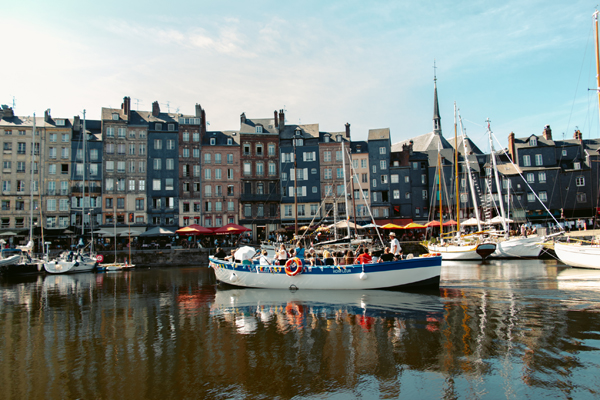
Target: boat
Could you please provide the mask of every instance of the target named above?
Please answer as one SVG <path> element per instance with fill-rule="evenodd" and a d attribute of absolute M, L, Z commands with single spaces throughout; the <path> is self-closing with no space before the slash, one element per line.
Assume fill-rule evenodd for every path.
<path fill-rule="evenodd" d="M 554 250 L 557 256 L 561 261 L 569 266 L 583 268 L 600 269 L 600 238 L 591 241 L 575 240 L 571 239 L 567 242 L 560 242 L 558 241 L 554 243 Z"/>
<path fill-rule="evenodd" d="M 564 263 L 574 267 L 596 269 L 600 269 L 600 235 L 590 240 L 575 240 L 569 237 L 567 242 L 562 242 L 556 241 L 554 244 L 554 250 L 558 258 Z M 598 17 L 599 13 L 597 9 L 593 14 L 595 33 L 596 73 L 599 103 L 599 111 L 600 109 L 600 53 L 599 40 Z"/>
<path fill-rule="evenodd" d="M 294 258 L 287 262 L 288 266 L 278 265 L 260 265 L 248 261 L 243 263 L 232 262 L 209 257 L 209 266 L 213 268 L 218 281 L 235 286 L 255 288 L 278 289 L 316 289 L 323 290 L 346 289 L 380 289 L 430 287 L 439 287 L 442 257 L 438 255 L 427 255 L 420 257 L 414 257 L 396 261 L 369 264 L 337 265 L 328 266 L 322 265 L 310 266 L 299 258 Z"/>
<path fill-rule="evenodd" d="M 63 253 L 56 259 L 43 264 L 45 272 L 52 274 L 59 274 L 70 273 L 87 272 L 91 271 L 96 267 L 97 261 L 96 259 L 82 253 L 73 251 L 68 251 Z"/>
<path fill-rule="evenodd" d="M 497 245 L 487 237 L 483 235 L 480 228 L 477 233 L 470 235 L 461 235 L 460 222 L 460 202 L 458 190 L 458 151 L 455 147 L 454 152 L 455 176 L 457 193 L 456 194 L 456 224 L 457 222 L 456 236 L 445 240 L 443 238 L 443 228 L 442 195 L 439 196 L 440 228 L 440 239 L 439 243 L 429 243 L 427 247 L 430 254 L 440 254 L 444 260 L 478 260 L 485 259 L 496 251 Z M 440 151 L 438 151 L 438 177 L 439 193 L 442 194 L 442 168 Z M 469 179 L 471 187 L 471 194 L 473 199 L 477 220 L 479 219 L 471 174 L 469 173 Z M 455 102 L 454 107 L 454 117 L 455 145 L 458 143 L 457 138 L 457 109 Z M 469 169 L 468 160 L 467 161 L 467 170 Z"/>

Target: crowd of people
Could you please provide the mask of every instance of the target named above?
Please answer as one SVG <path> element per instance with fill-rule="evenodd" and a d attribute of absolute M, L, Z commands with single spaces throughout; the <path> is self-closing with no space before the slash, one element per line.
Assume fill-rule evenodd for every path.
<path fill-rule="evenodd" d="M 237 250 L 233 249 L 229 255 L 220 247 L 216 248 L 215 258 L 241 263 L 257 261 L 259 265 L 276 265 L 280 266 L 285 265 L 290 259 L 297 258 L 301 260 L 304 264 L 309 266 L 328 265 L 343 265 L 366 264 L 377 262 L 387 262 L 400 260 L 403 257 L 402 248 L 394 232 L 389 234 L 390 244 L 379 257 L 374 257 L 370 249 L 361 245 L 356 250 L 336 251 L 325 250 L 317 252 L 313 247 L 306 249 L 302 242 L 298 241 L 295 248 L 287 248 L 283 242 L 273 256 L 269 258 L 267 250 L 259 251 L 255 256 L 247 255 L 242 255 L 237 259 L 235 255 Z"/>

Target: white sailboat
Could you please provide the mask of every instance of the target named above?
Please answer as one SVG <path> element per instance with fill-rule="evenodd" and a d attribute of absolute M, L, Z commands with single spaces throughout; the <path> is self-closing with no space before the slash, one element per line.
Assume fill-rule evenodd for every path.
<path fill-rule="evenodd" d="M 568 242 L 554 242 L 554 249 L 556 254 L 561 261 L 568 265 L 575 267 L 596 269 L 600 269 L 600 236 L 588 241 L 574 240 L 570 237 Z M 600 111 L 600 57 L 599 38 L 598 17 L 599 13 L 597 9 L 593 15 L 595 31 L 595 39 L 597 90 Z"/>
<path fill-rule="evenodd" d="M 442 210 L 442 187 L 441 189 L 442 173 L 441 156 L 438 150 L 438 189 L 440 194 L 439 198 L 440 222 L 440 243 L 431 243 L 427 245 L 429 253 L 437 253 L 441 254 L 443 260 L 478 260 L 485 259 L 496 250 L 496 244 L 483 237 L 480 233 L 469 235 L 461 235 L 460 222 L 460 211 L 459 213 L 460 200 L 458 192 L 458 151 L 455 147 L 454 154 L 456 189 L 456 202 L 457 224 L 456 237 L 446 241 L 442 239 L 443 233 Z M 477 206 L 477 202 L 474 193 L 473 185 L 470 172 L 469 173 L 469 178 L 471 185 L 471 193 L 476 214 L 478 222 L 479 220 Z M 457 147 L 457 109 L 455 102 L 454 111 L 455 145 Z M 481 232 L 481 228 L 477 231 Z"/>
<path fill-rule="evenodd" d="M 73 251 L 63 252 L 57 259 L 44 263 L 44 269 L 51 274 L 61 274 L 68 273 L 85 272 L 93 270 L 96 266 L 97 262 L 95 254 L 93 252 L 85 253 L 83 251 L 83 247 L 76 252 Z M 84 118 L 83 123 L 82 137 L 83 141 L 83 169 L 82 204 L 82 217 L 81 221 L 82 225 L 82 237 L 84 237 L 85 230 L 84 226 L 85 204 L 85 176 L 86 170 L 85 165 L 86 123 L 84 109 L 83 114 Z M 83 246 L 83 238 L 81 243 Z"/>

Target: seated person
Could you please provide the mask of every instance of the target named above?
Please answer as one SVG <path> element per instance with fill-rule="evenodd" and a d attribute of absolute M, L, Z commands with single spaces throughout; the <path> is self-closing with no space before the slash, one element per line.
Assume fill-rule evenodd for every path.
<path fill-rule="evenodd" d="M 323 254 L 324 260 L 323 260 L 325 265 L 335 265 L 335 261 L 331 254 L 328 250 L 325 250 Z"/>
<path fill-rule="evenodd" d="M 220 247 L 219 246 L 216 250 L 216 253 L 214 254 L 214 258 L 223 259 L 225 259 L 227 256 L 226 252 Z"/>
<path fill-rule="evenodd" d="M 346 265 L 345 257 L 343 252 L 338 252 L 336 253 L 335 254 L 336 264 L 339 265 Z"/>
<path fill-rule="evenodd" d="M 324 265 L 323 258 L 322 259 L 323 255 L 321 253 L 317 253 L 315 256 L 315 265 Z"/>
<path fill-rule="evenodd" d="M 379 259 L 378 263 L 379 262 L 387 262 L 392 261 L 394 260 L 394 256 L 390 251 L 390 247 L 385 247 L 384 252 Z"/>
<path fill-rule="evenodd" d="M 372 258 L 369 253 L 369 250 L 365 248 L 362 254 L 361 254 L 356 258 L 355 262 L 358 264 L 368 264 L 372 262 Z"/>
<path fill-rule="evenodd" d="M 263 250 L 261 254 L 260 254 L 252 260 L 258 260 L 260 266 L 268 265 L 271 265 L 271 262 L 269 261 L 267 256 L 268 254 L 267 250 Z"/>
<path fill-rule="evenodd" d="M 355 259 L 354 255 L 351 250 L 349 250 L 346 252 L 345 259 L 345 265 L 350 265 L 354 264 L 354 259 Z"/>

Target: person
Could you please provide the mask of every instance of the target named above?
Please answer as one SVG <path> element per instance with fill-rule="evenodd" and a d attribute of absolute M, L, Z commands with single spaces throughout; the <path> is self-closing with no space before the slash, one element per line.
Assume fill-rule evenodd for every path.
<path fill-rule="evenodd" d="M 398 240 L 394 232 L 391 232 L 389 235 L 391 240 L 390 247 L 390 251 L 396 258 L 400 259 L 402 254 L 402 249 Z"/>
<path fill-rule="evenodd" d="M 235 250 L 232 249 L 230 255 L 224 258 L 224 260 L 234 262 L 235 260 Z"/>
<path fill-rule="evenodd" d="M 216 252 L 214 255 L 215 258 L 221 259 L 225 259 L 227 256 L 226 252 L 220 247 L 217 247 Z"/>
<path fill-rule="evenodd" d="M 263 250 L 261 254 L 257 257 L 254 259 L 257 259 L 259 261 L 259 265 L 263 266 L 266 265 L 271 265 L 271 262 L 269 261 L 267 256 L 268 254 L 267 250 Z"/>
<path fill-rule="evenodd" d="M 357 264 L 369 264 L 372 262 L 372 258 L 369 253 L 369 249 L 365 248 L 362 254 L 359 255 L 355 260 Z"/>
<path fill-rule="evenodd" d="M 279 265 L 285 265 L 289 257 L 288 253 L 285 248 L 285 244 L 281 244 L 279 249 L 276 253 L 275 256 L 277 259 L 279 263 Z"/>
<path fill-rule="evenodd" d="M 392 261 L 394 260 L 394 256 L 390 251 L 390 247 L 385 247 L 384 252 L 379 259 L 378 263 L 379 262 L 387 262 Z"/>
<path fill-rule="evenodd" d="M 354 254 L 354 258 L 355 258 L 362 254 L 364 250 L 363 247 L 363 245 L 359 245 Z"/>
<path fill-rule="evenodd" d="M 327 265 L 335 265 L 334 259 L 333 258 L 328 250 L 326 250 L 323 252 L 324 264 Z"/>
<path fill-rule="evenodd" d="M 335 253 L 335 258 L 337 266 L 338 265 L 346 265 L 346 263 L 343 250 Z"/>
<path fill-rule="evenodd" d="M 351 250 L 346 251 L 345 262 L 346 265 L 350 265 L 354 264 L 354 260 L 355 258 Z"/>
<path fill-rule="evenodd" d="M 305 257 L 305 250 L 303 245 L 299 240 L 297 243 L 297 246 L 295 250 L 295 257 L 302 259 L 306 258 Z"/>

